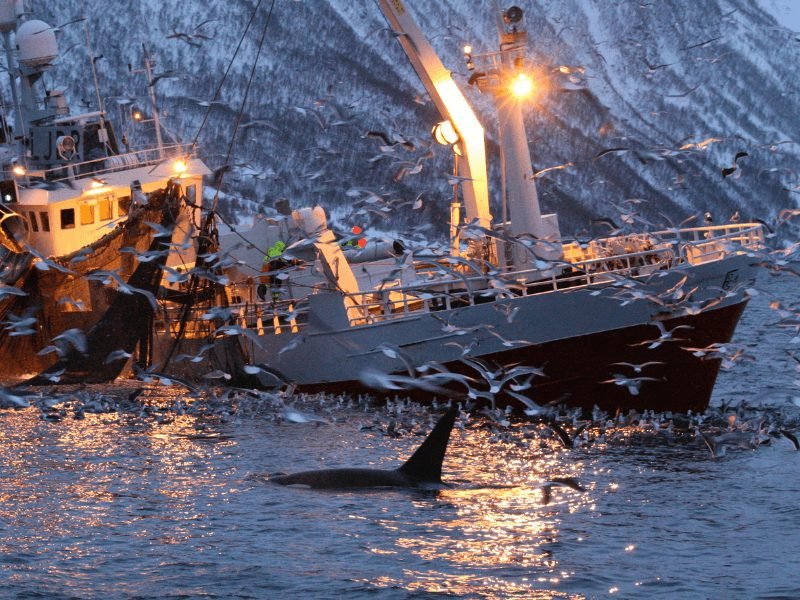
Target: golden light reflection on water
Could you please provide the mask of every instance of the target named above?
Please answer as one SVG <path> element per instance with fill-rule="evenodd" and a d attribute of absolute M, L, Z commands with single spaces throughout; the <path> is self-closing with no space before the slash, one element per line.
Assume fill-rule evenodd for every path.
<path fill-rule="evenodd" d="M 541 588 L 540 581 L 522 578 L 518 581 L 512 581 L 494 576 L 457 575 L 438 571 L 422 571 L 405 570 L 404 575 L 405 583 L 397 578 L 382 576 L 368 582 L 376 587 L 389 589 L 401 587 L 415 593 L 440 594 L 473 598 L 477 597 L 489 599 L 513 598 L 513 597 L 533 600 L 570 599 L 579 599 L 583 596 Z"/>
<path fill-rule="evenodd" d="M 457 570 L 469 571 L 470 575 L 434 572 L 407 571 L 404 583 L 386 578 L 379 586 L 401 586 L 412 592 L 461 594 L 492 598 L 522 597 L 529 598 L 567 598 L 578 597 L 556 591 L 560 582 L 570 578 L 570 572 L 559 568 L 558 559 L 549 548 L 561 540 L 562 514 L 593 509 L 593 482 L 584 480 L 589 476 L 583 459 L 551 447 L 519 442 L 525 439 L 524 434 L 514 435 L 509 443 L 499 440 L 486 430 L 474 429 L 467 432 L 454 433 L 445 467 L 457 463 L 458 484 L 438 492 L 437 502 L 454 509 L 431 520 L 423 531 L 403 529 L 418 534 L 397 536 L 395 544 L 399 554 L 411 553 L 430 564 L 450 564 Z M 552 500 L 545 505 L 542 486 L 554 477 L 579 479 L 588 490 L 582 493 L 562 486 L 552 488 Z M 519 576 L 501 579 L 490 574 L 503 569 L 510 569 Z M 418 501 L 418 508 L 425 509 L 425 502 Z"/>
<path fill-rule="evenodd" d="M 215 498 L 230 493 L 230 473 L 214 458 L 235 442 L 207 429 L 196 415 L 176 415 L 160 420 L 127 413 L 87 413 L 80 419 L 73 418 L 71 413 L 59 420 L 44 420 L 36 407 L 2 413 L 0 444 L 4 447 L 2 477 L 0 484 L 0 521 L 9 527 L 35 533 L 17 541 L 14 548 L 0 548 L 0 552 L 22 551 L 26 546 L 47 552 L 55 540 L 81 540 L 61 547 L 60 554 L 77 560 L 91 551 L 86 549 L 119 530 L 120 534 L 147 538 L 167 545 L 204 535 L 192 526 L 203 516 L 196 505 L 198 489 L 202 488 L 208 497 Z"/>

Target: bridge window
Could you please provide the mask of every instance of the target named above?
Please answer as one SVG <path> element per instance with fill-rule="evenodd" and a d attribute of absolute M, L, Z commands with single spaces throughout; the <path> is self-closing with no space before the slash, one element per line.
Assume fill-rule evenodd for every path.
<path fill-rule="evenodd" d="M 79 208 L 80 210 L 80 225 L 86 225 L 93 224 L 95 221 L 95 206 L 91 204 L 81 204 Z"/>
<path fill-rule="evenodd" d="M 42 226 L 42 232 L 50 232 L 49 214 L 45 211 L 41 211 L 40 215 Z"/>
<path fill-rule="evenodd" d="M 105 221 L 113 219 L 113 196 L 106 196 L 99 199 L 98 201 L 99 221 Z"/>
<path fill-rule="evenodd" d="M 33 232 L 37 232 L 39 231 L 38 224 L 36 217 L 36 213 L 33 211 L 29 211 L 29 219 L 31 226 L 31 228 Z"/>
<path fill-rule="evenodd" d="M 75 227 L 75 212 L 73 207 L 68 209 L 61 209 L 60 213 L 61 217 L 61 229 L 71 229 Z"/>

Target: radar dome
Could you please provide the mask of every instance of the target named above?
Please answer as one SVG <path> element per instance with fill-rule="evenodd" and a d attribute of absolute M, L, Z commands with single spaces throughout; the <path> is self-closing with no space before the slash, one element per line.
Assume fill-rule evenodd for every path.
<path fill-rule="evenodd" d="M 18 52 L 18 61 L 22 65 L 32 68 L 50 65 L 58 55 L 58 47 L 54 29 L 43 21 L 35 20 L 28 20 L 21 24 L 17 30 L 16 41 Z"/>

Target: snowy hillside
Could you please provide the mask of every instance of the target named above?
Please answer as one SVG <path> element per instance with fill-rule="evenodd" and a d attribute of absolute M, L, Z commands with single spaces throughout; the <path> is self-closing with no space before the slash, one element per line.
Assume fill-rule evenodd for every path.
<path fill-rule="evenodd" d="M 709 209 L 721 222 L 738 209 L 744 217 L 773 218 L 781 208 L 797 206 L 800 166 L 800 87 L 795 76 L 800 52 L 800 34 L 783 27 L 754 0 L 559 0 L 520 0 L 530 37 L 530 57 L 537 68 L 540 90 L 526 112 L 534 172 L 572 162 L 570 167 L 545 172 L 537 181 L 544 211 L 558 211 L 564 233 L 588 228 L 591 218 L 617 215 L 616 206 L 630 198 L 645 199 L 636 208 L 657 225 Z M 429 132 L 439 117 L 373 0 L 276 0 L 250 92 L 230 163 L 237 166 L 224 176 L 225 214 L 244 222 L 283 195 L 297 206 L 322 203 L 350 222 L 396 229 L 429 221 L 444 231 L 450 190 L 445 177 L 452 167 L 448 149 L 433 145 Z M 57 26 L 79 17 L 84 3 L 106 108 L 133 137 L 146 132 L 131 130 L 128 99 L 147 107 L 145 80 L 127 68 L 140 66 L 143 42 L 157 55 L 157 91 L 166 126 L 185 141 L 193 139 L 252 14 L 257 0 L 149 1 L 94 0 L 54 2 L 33 1 L 37 16 Z M 461 49 L 467 41 L 479 52 L 497 49 L 493 2 L 468 0 L 407 0 L 418 21 L 485 121 L 492 179 L 498 180 L 496 134 L 491 102 L 469 86 Z M 272 2 L 263 0 L 229 76 L 199 138 L 201 153 L 214 169 L 225 163 L 235 121 Z M 74 105 L 81 98 L 89 111 L 98 107 L 85 46 L 84 23 L 64 24 L 60 37 L 62 56 L 47 85 L 65 87 Z M 410 203 L 392 213 L 372 210 L 361 187 L 392 198 L 412 199 L 423 193 L 422 208 L 413 211 Z M 381 153 L 382 141 L 364 134 L 376 130 L 411 140 L 415 149 Z M 396 178 L 401 162 L 422 159 L 422 172 Z M 738 152 L 746 152 L 732 176 L 721 175 Z"/>

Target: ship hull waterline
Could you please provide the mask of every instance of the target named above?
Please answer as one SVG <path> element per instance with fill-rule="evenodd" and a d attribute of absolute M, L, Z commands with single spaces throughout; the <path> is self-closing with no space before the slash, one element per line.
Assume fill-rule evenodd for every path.
<path fill-rule="evenodd" d="M 692 327 L 694 331 L 652 349 L 642 342 L 658 337 L 658 329 L 652 325 L 641 325 L 475 356 L 494 365 L 520 365 L 541 366 L 546 375 L 535 378 L 530 389 L 519 392 L 540 406 L 566 405 L 590 410 L 596 407 L 605 411 L 652 410 L 656 412 L 703 412 L 708 406 L 721 365 L 721 359 L 696 356 L 684 348 L 703 348 L 715 343 L 720 344 L 729 343 L 748 301 L 698 315 L 666 320 L 663 324 L 669 329 L 682 325 Z M 309 393 L 367 393 L 410 398 L 423 403 L 448 397 L 467 400 L 467 390 L 461 385 L 448 386 L 451 394 L 443 396 L 428 391 L 411 389 L 382 392 L 364 385 L 359 379 L 347 381 L 325 382 L 297 385 L 298 391 Z M 489 390 L 477 371 L 460 361 L 443 362 L 443 367 L 454 373 L 464 374 L 476 379 L 475 389 L 485 392 Z M 645 377 L 655 379 L 642 381 L 635 395 L 625 386 L 609 382 L 620 375 L 630 378 Z M 495 396 L 495 406 L 525 409 L 521 401 L 502 391 Z M 647 366 L 638 375 L 629 367 L 615 363 L 661 363 Z M 479 407 L 491 405 L 488 399 L 479 397 L 473 401 Z"/>

